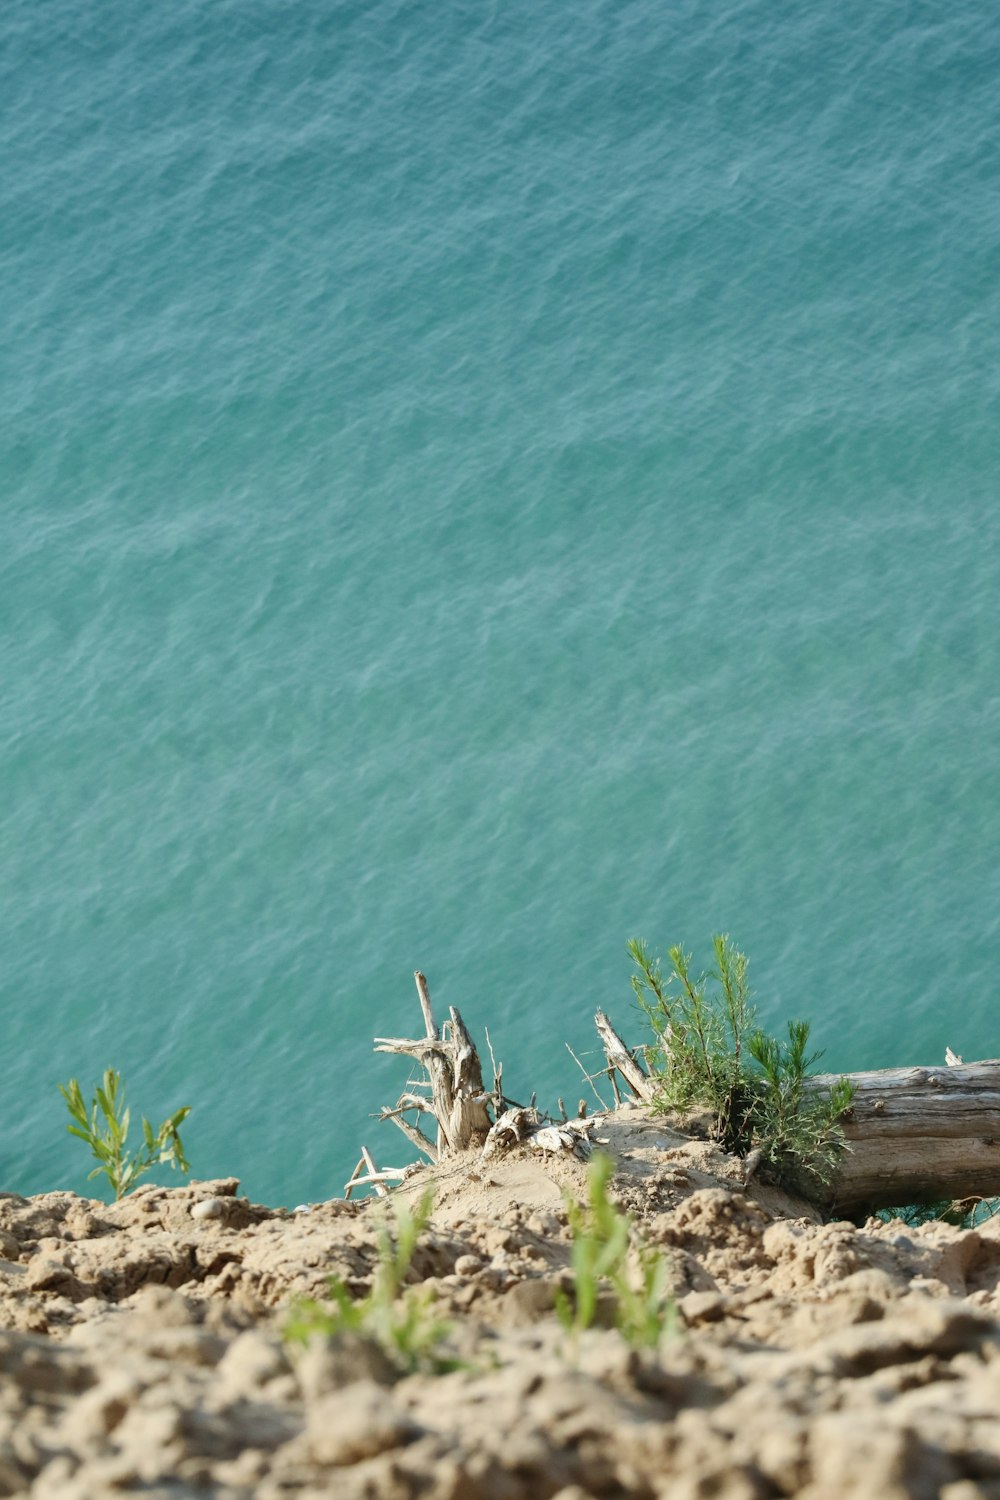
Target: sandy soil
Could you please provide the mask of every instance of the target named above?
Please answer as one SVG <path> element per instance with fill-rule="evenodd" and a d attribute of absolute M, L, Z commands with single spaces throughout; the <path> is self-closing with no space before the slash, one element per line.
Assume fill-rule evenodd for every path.
<path fill-rule="evenodd" d="M 140 1189 L 116 1207 L 57 1192 L 30 1199 L 0 1194 L 0 1492 L 64 1500 L 136 1492 L 148 1497 L 370 1497 L 374 1500 L 658 1500 L 938 1496 L 953 1500 L 1000 1494 L 1000 1221 L 970 1232 L 943 1225 L 821 1223 L 808 1206 L 761 1186 L 743 1187 L 739 1163 L 635 1110 L 621 1111 L 596 1129 L 618 1164 L 614 1189 L 648 1241 L 665 1255 L 678 1308 L 677 1326 L 655 1355 L 632 1352 L 613 1329 L 594 1329 L 571 1343 L 552 1312 L 556 1291 L 569 1283 L 565 1192 L 582 1194 L 586 1169 L 574 1160 L 524 1152 L 479 1166 L 456 1162 L 437 1174 L 435 1218 L 415 1257 L 411 1279 L 433 1288 L 462 1368 L 445 1375 L 399 1375 L 380 1351 L 357 1340 L 299 1350 L 281 1338 L 282 1311 L 297 1292 L 321 1296 L 332 1270 L 360 1294 L 369 1284 L 376 1256 L 377 1205 L 333 1202 L 296 1215 L 247 1203 L 234 1180 Z M 427 1168 L 401 1190 L 414 1195 L 431 1175 Z"/>

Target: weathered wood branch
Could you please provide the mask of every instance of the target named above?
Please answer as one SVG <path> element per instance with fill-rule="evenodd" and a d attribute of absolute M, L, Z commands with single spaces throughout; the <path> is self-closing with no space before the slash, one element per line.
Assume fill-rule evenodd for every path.
<path fill-rule="evenodd" d="M 613 1027 L 607 1015 L 599 1009 L 595 1016 L 595 1025 L 611 1069 L 617 1069 L 636 1097 L 645 1102 L 649 1102 L 655 1094 L 655 1087 L 642 1067 L 634 1057 Z"/>
<path fill-rule="evenodd" d="M 420 1095 L 405 1091 L 401 1096 L 391 1111 L 386 1108 L 383 1112 L 383 1117 L 393 1114 L 411 1110 L 420 1113 L 433 1113 L 430 1101 Z"/>
<path fill-rule="evenodd" d="M 426 979 L 422 972 L 415 971 L 414 976 L 425 1024 L 427 1038 L 437 1039 L 439 1034 L 435 1023 Z"/>
<path fill-rule="evenodd" d="M 595 1074 L 589 1074 L 580 1059 L 567 1041 L 564 1045 L 580 1070 L 584 1078 L 588 1083 L 597 1100 L 601 1110 L 606 1111 L 609 1107 L 596 1088 L 594 1081 L 595 1077 L 605 1077 L 608 1069 L 602 1068 Z M 584 1101 L 580 1101 L 580 1111 L 585 1113 L 586 1107 Z"/>
<path fill-rule="evenodd" d="M 389 1192 L 388 1181 L 401 1181 L 404 1177 L 407 1169 L 379 1168 L 367 1148 L 361 1146 L 361 1157 L 345 1188 L 345 1198 L 350 1199 L 352 1192 L 361 1187 L 373 1186 L 378 1196 L 387 1196 Z"/>
<path fill-rule="evenodd" d="M 447 1130 L 453 1150 L 461 1150 L 473 1145 L 482 1146 L 492 1125 L 488 1109 L 489 1095 L 484 1088 L 480 1059 L 476 1048 L 458 1010 L 450 1007 L 450 1043 L 453 1054 L 452 1103 L 451 1114 Z"/>
<path fill-rule="evenodd" d="M 428 1112 L 428 1107 L 424 1101 L 408 1095 L 393 1109 L 384 1108 L 379 1116 L 380 1121 L 389 1120 L 398 1127 L 411 1143 L 434 1163 L 438 1160 L 437 1151 L 418 1126 L 405 1118 L 404 1109 L 418 1109 L 423 1112 Z"/>
<path fill-rule="evenodd" d="M 376 1037 L 374 1043 L 376 1051 L 409 1055 L 424 1065 L 429 1057 L 441 1051 L 441 1041 L 422 1038 L 416 1040 Z"/>
<path fill-rule="evenodd" d="M 810 1089 L 827 1093 L 839 1076 L 845 1076 L 855 1085 L 855 1100 L 842 1122 L 847 1144 L 829 1192 L 827 1206 L 836 1212 L 855 1213 L 863 1209 L 951 1199 L 1000 1196 L 1000 1059 L 953 1066 L 904 1068 L 837 1075 L 819 1075 L 809 1081 Z"/>

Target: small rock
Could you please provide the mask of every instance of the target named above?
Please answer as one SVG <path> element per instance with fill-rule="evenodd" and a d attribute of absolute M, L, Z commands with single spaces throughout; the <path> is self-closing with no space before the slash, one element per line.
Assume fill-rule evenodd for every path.
<path fill-rule="evenodd" d="M 63 1249 L 55 1253 L 49 1252 L 34 1256 L 26 1269 L 24 1285 L 27 1290 L 58 1292 L 71 1298 L 83 1296 L 83 1288 L 73 1273 L 73 1262 L 71 1254 Z"/>
<path fill-rule="evenodd" d="M 455 1274 L 461 1277 L 468 1277 L 476 1275 L 481 1269 L 483 1263 L 479 1256 L 471 1254 L 463 1254 L 456 1259 L 454 1267 Z"/>
<path fill-rule="evenodd" d="M 132 1328 L 148 1330 L 158 1330 L 165 1327 L 180 1328 L 195 1326 L 202 1320 L 202 1310 L 179 1291 L 164 1285 L 146 1284 L 133 1294 L 129 1301 L 128 1317 Z"/>
<path fill-rule="evenodd" d="M 225 1204 L 223 1199 L 218 1197 L 211 1197 L 192 1204 L 190 1212 L 192 1218 L 203 1221 L 222 1218 L 225 1212 Z"/>
<path fill-rule="evenodd" d="M 528 1219 L 527 1227 L 535 1233 L 546 1236 L 558 1236 L 561 1228 L 559 1219 L 555 1213 L 550 1210 L 538 1210 Z"/>
<path fill-rule="evenodd" d="M 534 1326 L 553 1309 L 559 1288 L 557 1281 L 535 1278 L 517 1282 L 507 1291 L 504 1300 L 504 1310 L 509 1326 L 521 1327 Z"/>
<path fill-rule="evenodd" d="M 682 1297 L 678 1303 L 687 1326 L 691 1326 L 698 1323 L 718 1321 L 725 1317 L 726 1307 L 726 1298 L 717 1292 L 705 1291 L 693 1291 Z"/>
<path fill-rule="evenodd" d="M 247 1448 L 231 1461 L 217 1464 L 215 1470 L 215 1483 L 232 1487 L 252 1490 L 264 1478 L 268 1465 L 268 1456 L 257 1449 Z"/>
<path fill-rule="evenodd" d="M 313 1338 L 296 1362 L 295 1372 L 304 1398 L 307 1402 L 317 1402 L 329 1395 L 359 1381 L 384 1386 L 392 1385 L 398 1377 L 398 1372 L 387 1354 L 377 1343 L 358 1334 L 346 1334 L 334 1339 Z"/>
<path fill-rule="evenodd" d="M 87 1392 L 71 1406 L 60 1430 L 61 1441 L 72 1450 L 98 1444 L 119 1425 L 141 1394 L 143 1384 L 131 1373 L 113 1370 L 105 1376 L 97 1387 Z"/>
<path fill-rule="evenodd" d="M 349 1465 L 405 1445 L 420 1436 L 423 1429 L 389 1398 L 384 1390 L 369 1381 L 352 1385 L 335 1395 L 327 1396 L 311 1408 L 308 1415 L 307 1434 L 310 1452 L 317 1462 L 336 1467 Z"/>
<path fill-rule="evenodd" d="M 882 1500 L 927 1500 L 940 1494 L 942 1486 L 958 1477 L 948 1456 L 924 1444 L 913 1429 L 895 1429 L 877 1414 L 854 1416 L 848 1428 L 839 1413 L 819 1416 L 810 1428 L 809 1443 L 814 1488 L 823 1495 L 877 1495 Z"/>
<path fill-rule="evenodd" d="M 247 1330 L 239 1335 L 229 1346 L 218 1367 L 219 1377 L 228 1395 L 247 1396 L 255 1393 L 271 1381 L 287 1374 L 290 1368 L 283 1345 L 276 1337 L 254 1330 Z"/>

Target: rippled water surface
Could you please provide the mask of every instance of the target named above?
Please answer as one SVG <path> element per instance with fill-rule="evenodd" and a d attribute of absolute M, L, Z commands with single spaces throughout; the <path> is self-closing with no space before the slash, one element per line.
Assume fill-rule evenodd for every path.
<path fill-rule="evenodd" d="M 625 938 L 684 943 L 706 959 L 711 932 L 728 929 L 748 952 L 764 1019 L 806 1015 L 836 1068 L 997 1055 L 1000 948 L 1000 504 L 1000 14 L 992 4 L 598 3 L 182 0 L 163 6 L 8 0 L 0 12 L 0 979 L 4 1008 L 3 1188 L 82 1187 L 86 1163 L 66 1134 L 55 1082 L 120 1066 L 136 1106 L 157 1117 L 191 1102 L 187 1146 L 198 1176 L 236 1173 L 254 1198 L 291 1203 L 339 1192 L 364 1140 L 386 1161 L 407 1160 L 406 1142 L 366 1118 L 402 1087 L 400 1064 L 371 1056 L 371 1038 L 415 1027 L 414 966 L 502 1053 L 513 1094 L 575 1095 L 580 1082 L 563 1043 L 589 1049 L 591 1010 L 606 1005 L 634 1040 Z"/>

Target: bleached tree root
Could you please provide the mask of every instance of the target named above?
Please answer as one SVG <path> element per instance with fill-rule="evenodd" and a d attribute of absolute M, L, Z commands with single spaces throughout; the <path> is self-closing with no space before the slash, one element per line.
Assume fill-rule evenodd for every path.
<path fill-rule="evenodd" d="M 589 1120 L 554 1120 L 533 1107 L 520 1105 L 503 1095 L 502 1070 L 490 1052 L 494 1074 L 492 1091 L 485 1087 L 479 1053 L 458 1010 L 451 1006 L 448 1020 L 438 1029 L 425 976 L 418 971 L 414 974 L 426 1034 L 418 1039 L 375 1038 L 375 1050 L 409 1057 L 425 1071 L 426 1079 L 410 1083 L 394 1106 L 382 1108 L 380 1119 L 390 1120 L 422 1154 L 435 1164 L 446 1157 L 474 1151 L 485 1159 L 524 1144 L 541 1151 L 571 1153 L 583 1159 L 589 1154 Z M 403 1169 L 369 1170 L 367 1177 L 358 1176 L 364 1165 L 362 1161 L 348 1186 L 348 1192 L 365 1184 L 383 1192 L 388 1177 L 401 1178 Z M 425 1115 L 436 1124 L 436 1138 L 433 1142 L 419 1126 Z"/>
<path fill-rule="evenodd" d="M 393 1109 L 383 1111 L 383 1118 L 392 1118 L 412 1140 L 413 1136 L 405 1119 L 406 1110 L 416 1108 L 418 1113 L 430 1113 L 437 1121 L 437 1140 L 433 1150 L 436 1158 L 444 1152 L 457 1152 L 483 1145 L 492 1125 L 478 1052 L 457 1009 L 450 1007 L 450 1019 L 440 1031 L 434 1019 L 427 983 L 423 974 L 417 971 L 415 978 L 425 1025 L 425 1036 L 416 1040 L 375 1038 L 376 1051 L 408 1056 L 425 1068 L 429 1081 L 432 1097 L 426 1102 L 410 1093 L 404 1094 Z M 418 1148 L 431 1155 L 430 1143 L 421 1141 Z"/>

